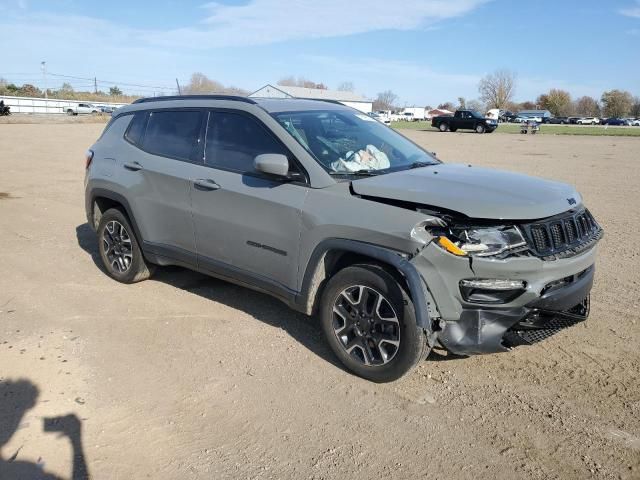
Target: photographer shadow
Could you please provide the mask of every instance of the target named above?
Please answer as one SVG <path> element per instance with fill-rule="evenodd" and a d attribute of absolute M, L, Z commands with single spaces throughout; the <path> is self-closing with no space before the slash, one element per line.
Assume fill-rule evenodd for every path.
<path fill-rule="evenodd" d="M 25 379 L 15 381 L 9 380 L 0 381 L 0 479 L 60 479 L 57 475 L 46 472 L 39 464 L 17 459 L 20 449 L 7 458 L 3 454 L 3 447 L 9 442 L 13 435 L 17 431 L 26 412 L 35 406 L 39 393 L 37 386 Z M 62 417 L 44 418 L 44 432 L 57 432 L 61 436 L 65 436 L 70 440 L 73 454 L 72 480 L 84 480 L 89 478 L 81 437 L 81 421 L 76 415 L 70 414 Z"/>

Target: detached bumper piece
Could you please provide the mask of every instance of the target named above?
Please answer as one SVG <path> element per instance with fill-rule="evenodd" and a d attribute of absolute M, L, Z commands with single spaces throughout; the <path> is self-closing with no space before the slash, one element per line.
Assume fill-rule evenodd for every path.
<path fill-rule="evenodd" d="M 590 307 L 590 301 L 588 296 L 579 304 L 567 311 L 561 312 L 556 312 L 541 310 L 535 310 L 530 313 L 525 320 L 519 322 L 508 330 L 503 337 L 502 343 L 505 347 L 510 348 L 523 345 L 531 345 L 544 340 L 564 329 L 580 323 L 586 320 L 588 316 Z"/>

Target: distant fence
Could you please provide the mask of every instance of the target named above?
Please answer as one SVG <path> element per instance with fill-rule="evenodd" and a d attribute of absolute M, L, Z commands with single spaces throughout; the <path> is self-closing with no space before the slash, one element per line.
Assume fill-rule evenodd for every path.
<path fill-rule="evenodd" d="M 11 107 L 11 113 L 44 114 L 65 114 L 67 107 L 76 107 L 79 103 L 89 104 L 97 106 L 120 107 L 128 104 L 125 103 L 106 103 L 78 100 L 51 99 L 26 97 L 6 96 L 0 95 L 0 100 L 3 100 L 5 105 Z"/>

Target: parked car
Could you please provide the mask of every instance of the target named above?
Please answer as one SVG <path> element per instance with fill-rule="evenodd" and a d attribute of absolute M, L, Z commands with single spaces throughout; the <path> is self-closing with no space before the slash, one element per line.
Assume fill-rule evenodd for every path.
<path fill-rule="evenodd" d="M 568 116 L 569 124 L 577 124 L 577 121 L 583 117 L 574 116 L 570 116 L 569 118 Z"/>
<path fill-rule="evenodd" d="M 527 119 L 528 120 L 533 120 L 539 123 L 548 123 L 548 121 L 552 116 L 550 110 L 524 110 L 519 112 L 518 113 L 518 117 Z"/>
<path fill-rule="evenodd" d="M 600 122 L 599 118 L 595 117 L 582 117 L 576 121 L 576 124 L 583 125 L 595 125 L 600 123 Z"/>
<path fill-rule="evenodd" d="M 558 117 L 553 117 L 549 119 L 548 123 L 551 124 L 567 124 L 570 122 L 569 121 L 568 117 L 562 116 Z"/>
<path fill-rule="evenodd" d="M 103 105 L 98 107 L 99 111 L 102 113 L 108 114 L 112 114 L 114 110 L 114 108 L 110 106 Z"/>
<path fill-rule="evenodd" d="M 134 283 L 150 277 L 158 265 L 179 265 L 273 295 L 300 312 L 318 317 L 327 341 L 337 358 L 352 372 L 375 382 L 393 381 L 412 369 L 436 345 L 460 355 L 500 352 L 539 341 L 587 318 L 598 242 L 603 231 L 571 185 L 465 164 L 446 164 L 390 128 L 347 106 L 314 100 L 255 99 L 217 95 L 142 99 L 118 110 L 86 155 L 85 202 L 87 222 L 97 232 L 97 252 L 107 274 L 121 283 Z M 251 344 L 238 346 L 240 354 L 251 355 Z"/>
<path fill-rule="evenodd" d="M 499 121 L 504 122 L 514 122 L 517 115 L 510 111 L 503 111 L 505 112 L 501 114 L 499 118 Z"/>
<path fill-rule="evenodd" d="M 631 123 L 632 126 L 640 126 L 640 119 L 634 119 Z"/>
<path fill-rule="evenodd" d="M 629 123 L 625 120 L 620 118 L 609 118 L 605 121 L 604 125 L 616 126 L 627 126 L 628 124 Z"/>
<path fill-rule="evenodd" d="M 97 114 L 101 111 L 94 105 L 86 103 L 80 103 L 77 105 L 63 107 L 64 112 L 68 115 L 91 114 Z"/>
<path fill-rule="evenodd" d="M 388 125 L 390 122 L 389 118 L 387 117 L 374 112 L 369 112 L 368 115 L 378 121 Z"/>
<path fill-rule="evenodd" d="M 478 133 L 491 133 L 499 126 L 496 120 L 486 118 L 477 112 L 469 110 L 457 110 L 453 116 L 437 116 L 432 118 L 432 126 L 439 129 L 442 133 L 449 131 L 454 132 L 460 129 L 474 130 Z"/>

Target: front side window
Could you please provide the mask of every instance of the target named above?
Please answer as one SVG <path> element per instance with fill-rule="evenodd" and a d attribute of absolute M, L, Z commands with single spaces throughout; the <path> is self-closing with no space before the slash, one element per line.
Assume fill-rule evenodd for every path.
<path fill-rule="evenodd" d="M 195 157 L 198 146 L 198 140 L 200 132 L 203 112 L 195 110 L 167 110 L 150 112 L 143 140 L 143 148 L 150 153 L 188 161 Z"/>
<path fill-rule="evenodd" d="M 285 149 L 255 120 L 245 115 L 227 112 L 214 112 L 210 113 L 207 129 L 205 148 L 205 164 L 212 166 L 242 172 L 254 172 L 254 160 L 257 155 L 271 153 L 287 155 Z"/>
<path fill-rule="evenodd" d="M 434 157 L 398 133 L 366 115 L 355 112 L 337 110 L 339 111 L 301 111 L 276 113 L 272 116 L 331 174 L 368 173 L 383 173 L 439 163 Z"/>

